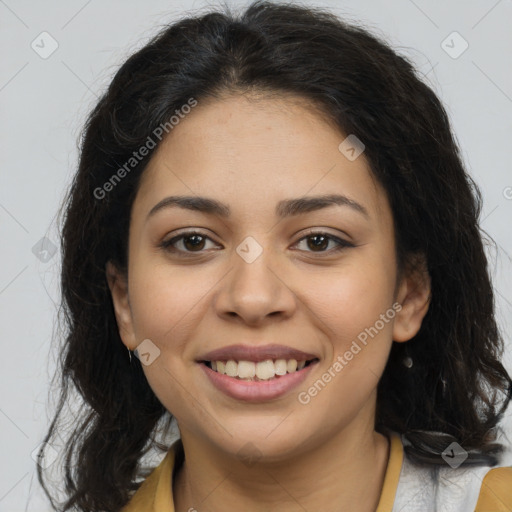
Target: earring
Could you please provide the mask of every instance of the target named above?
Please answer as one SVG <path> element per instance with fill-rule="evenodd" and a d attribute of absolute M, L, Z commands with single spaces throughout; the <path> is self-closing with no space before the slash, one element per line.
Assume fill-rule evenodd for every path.
<path fill-rule="evenodd" d="M 129 358 L 129 362 L 131 365 L 132 358 L 131 351 L 128 347 L 127 350 L 128 348 Z"/>
<path fill-rule="evenodd" d="M 405 367 L 410 368 L 413 366 L 413 361 L 411 357 L 409 356 L 407 356 L 403 359 L 402 363 Z"/>

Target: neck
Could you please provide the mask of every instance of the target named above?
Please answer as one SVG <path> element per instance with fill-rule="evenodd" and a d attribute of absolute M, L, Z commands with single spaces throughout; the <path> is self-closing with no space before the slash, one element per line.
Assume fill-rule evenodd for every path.
<path fill-rule="evenodd" d="M 177 473 L 173 488 L 173 493 L 176 512 L 187 512 L 195 510 L 202 512 L 233 512 L 241 510 L 250 510 L 256 512 L 295 512 L 300 509 L 333 512 L 344 510 L 356 510 L 360 512 L 374 512 L 378 504 L 389 457 L 389 440 L 369 426 L 362 430 L 359 424 L 357 428 L 348 428 L 307 452 L 283 461 L 273 462 L 258 460 L 251 464 L 241 462 L 239 458 L 220 452 L 204 441 L 181 433 L 186 456 L 181 470 Z"/>

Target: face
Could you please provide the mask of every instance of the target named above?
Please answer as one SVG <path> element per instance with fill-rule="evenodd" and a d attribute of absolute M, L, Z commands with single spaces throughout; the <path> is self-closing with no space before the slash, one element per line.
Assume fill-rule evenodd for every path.
<path fill-rule="evenodd" d="M 181 432 L 234 455 L 250 440 L 261 452 L 276 459 L 311 448 L 349 429 L 373 427 L 377 384 L 386 364 L 392 341 L 405 342 L 417 333 L 426 310 L 428 287 L 406 276 L 398 282 L 392 213 L 383 188 L 372 178 L 364 153 L 354 159 L 350 151 L 343 153 L 338 146 L 347 137 L 297 98 L 267 99 L 235 96 L 199 104 L 168 134 L 145 169 L 131 213 L 127 280 L 109 265 L 107 269 L 121 338 L 133 350 L 143 342 L 146 363 L 142 366 L 150 386 L 164 406 L 177 418 Z M 209 352 L 235 345 L 258 349 L 267 345 L 281 345 L 285 351 L 270 359 L 287 359 L 286 349 L 302 351 L 315 360 L 300 371 L 260 382 L 248 382 L 215 373 L 201 362 Z M 206 197 L 223 205 L 217 212 L 183 207 L 166 200 L 171 196 Z M 337 201 L 297 202 L 286 208 L 286 201 L 340 195 Z M 248 362 L 234 368 L 251 372 L 258 357 L 237 355 Z"/>

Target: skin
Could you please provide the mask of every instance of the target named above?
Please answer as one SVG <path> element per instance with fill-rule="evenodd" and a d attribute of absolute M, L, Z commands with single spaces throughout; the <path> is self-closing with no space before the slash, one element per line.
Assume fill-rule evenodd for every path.
<path fill-rule="evenodd" d="M 392 341 L 405 342 L 416 334 L 429 307 L 430 281 L 425 272 L 409 273 L 398 279 L 392 214 L 385 192 L 372 176 L 363 154 L 352 162 L 337 149 L 346 136 L 300 98 L 231 96 L 199 103 L 162 142 L 144 172 L 132 209 L 129 239 L 129 260 L 127 277 L 109 263 L 106 268 L 122 342 L 132 350 L 149 338 L 161 352 L 151 365 L 142 366 L 149 383 L 162 404 L 177 418 L 186 458 L 173 489 L 176 511 L 260 511 L 341 510 L 374 511 L 378 503 L 389 455 L 389 439 L 374 430 L 377 384 L 386 364 Z M 231 399 L 213 387 L 194 359 L 208 351 L 236 343 L 259 345 L 275 342 L 319 355 L 320 361 L 303 385 L 281 398 L 257 404 Z M 403 308 L 307 405 L 299 402 L 296 395 L 307 389 L 346 352 L 357 335 L 376 322 L 397 301 Z M 348 206 L 334 206 L 279 220 L 273 211 L 279 200 L 340 192 L 366 207 L 368 218 Z M 233 213 L 229 218 L 177 208 L 164 208 L 147 219 L 151 207 L 169 195 L 207 196 L 227 204 Z M 185 257 L 159 247 L 160 243 L 194 227 L 207 237 L 197 250 L 183 239 L 174 245 Z M 325 232 L 354 244 L 334 253 L 335 241 L 316 249 L 307 229 Z M 235 250 L 248 235 L 254 238 L 264 250 L 256 260 L 248 264 Z M 249 441 L 257 448 L 259 460 L 248 466 L 237 453 Z"/>

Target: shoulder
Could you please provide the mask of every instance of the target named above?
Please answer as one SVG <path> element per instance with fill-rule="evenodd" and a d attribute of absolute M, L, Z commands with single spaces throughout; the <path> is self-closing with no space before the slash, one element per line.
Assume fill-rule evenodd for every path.
<path fill-rule="evenodd" d="M 172 479 L 177 444 L 174 443 L 160 462 L 151 472 L 141 484 L 125 506 L 121 510 L 121 512 L 151 512 L 157 510 L 165 510 L 169 512 L 174 512 L 172 492 L 172 487 L 169 483 Z"/>
<path fill-rule="evenodd" d="M 121 510 L 121 512 L 149 512 L 152 508 L 152 497 L 156 495 L 158 484 L 160 479 L 161 465 L 154 469 L 140 485 L 129 501 Z"/>
<path fill-rule="evenodd" d="M 454 468 L 448 466 L 427 466 L 414 463 L 405 455 L 401 471 L 393 511 L 424 512 L 428 510 L 435 510 L 439 512 L 512 512 L 512 466 L 491 467 L 487 466 L 461 466 Z"/>
<path fill-rule="evenodd" d="M 480 488 L 480 492 L 475 512 L 508 512 L 512 511 L 512 466 L 507 467 L 500 467 L 491 469 L 485 474 Z"/>

